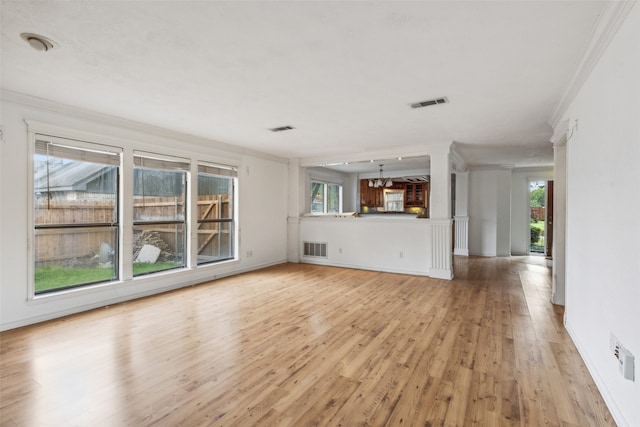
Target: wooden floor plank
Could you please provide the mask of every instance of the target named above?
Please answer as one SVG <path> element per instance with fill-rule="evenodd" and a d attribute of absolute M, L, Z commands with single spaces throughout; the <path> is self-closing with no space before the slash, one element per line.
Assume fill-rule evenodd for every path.
<path fill-rule="evenodd" d="M 455 280 L 436 280 L 424 277 L 298 264 L 284 264 L 163 294 L 0 333 L 0 426 L 30 426 L 50 425 L 135 426 L 302 426 L 439 426 L 444 425 L 495 426 L 611 426 L 615 423 L 562 323 L 563 309 L 550 304 L 550 272 L 546 267 L 503 258 L 455 257 Z"/>

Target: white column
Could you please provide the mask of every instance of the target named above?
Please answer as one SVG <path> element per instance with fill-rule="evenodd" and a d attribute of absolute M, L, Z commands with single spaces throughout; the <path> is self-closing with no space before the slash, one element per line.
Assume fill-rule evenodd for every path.
<path fill-rule="evenodd" d="M 304 179 L 301 172 L 304 169 L 299 166 L 299 159 L 289 159 L 288 172 L 288 183 L 289 187 L 288 196 L 287 240 L 287 258 L 289 262 L 299 263 L 300 259 L 300 217 L 304 212 L 303 202 L 304 198 Z"/>
<path fill-rule="evenodd" d="M 454 254 L 456 255 L 469 256 L 468 241 L 468 227 L 469 223 L 468 210 L 468 198 L 469 172 L 458 172 L 456 175 L 456 207 L 455 218 Z"/>
<path fill-rule="evenodd" d="M 431 262 L 430 277 L 449 280 L 453 278 L 452 249 L 451 191 L 451 166 L 450 151 L 451 143 L 435 147 L 430 153 L 430 201 L 431 243 Z"/>
<path fill-rule="evenodd" d="M 552 279 L 552 293 L 551 300 L 553 304 L 565 305 L 565 256 L 566 250 L 565 246 L 566 230 L 566 188 L 567 184 L 566 171 L 566 144 L 567 142 L 566 133 L 568 125 L 568 121 L 558 124 L 558 129 L 552 138 L 552 142 L 554 147 L 554 171 L 553 218 Z"/>

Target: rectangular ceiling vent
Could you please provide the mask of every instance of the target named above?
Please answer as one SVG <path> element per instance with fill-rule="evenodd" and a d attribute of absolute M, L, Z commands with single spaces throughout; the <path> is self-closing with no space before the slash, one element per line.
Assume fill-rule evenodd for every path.
<path fill-rule="evenodd" d="M 411 108 L 420 108 L 428 106 L 442 104 L 447 103 L 449 102 L 447 98 L 445 97 L 441 97 L 443 98 L 440 98 L 429 100 L 419 102 L 411 104 Z"/>
<path fill-rule="evenodd" d="M 310 242 L 306 241 L 302 243 L 304 244 L 303 256 L 308 257 L 316 257 L 327 258 L 327 242 Z"/>
<path fill-rule="evenodd" d="M 291 130 L 295 128 L 291 126 L 286 125 L 288 126 L 284 126 L 272 128 L 268 129 L 273 132 L 279 132 L 289 130 Z"/>

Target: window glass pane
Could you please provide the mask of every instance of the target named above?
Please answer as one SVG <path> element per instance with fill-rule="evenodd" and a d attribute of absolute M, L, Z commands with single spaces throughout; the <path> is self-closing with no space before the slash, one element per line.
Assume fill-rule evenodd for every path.
<path fill-rule="evenodd" d="M 235 178 L 225 175 L 212 175 L 213 168 L 199 165 L 198 184 L 198 251 L 197 263 L 200 265 L 234 258 L 234 236 L 235 224 L 232 220 L 234 216 L 234 206 L 233 199 Z"/>
<path fill-rule="evenodd" d="M 234 239 L 233 232 L 234 228 L 232 222 L 208 222 L 199 224 L 198 233 L 198 264 L 202 264 L 224 260 L 233 259 L 234 255 L 233 245 Z"/>
<path fill-rule="evenodd" d="M 385 211 L 404 211 L 404 191 L 389 190 L 385 190 L 384 195 Z"/>
<path fill-rule="evenodd" d="M 311 187 L 311 213 L 321 214 L 325 212 L 324 199 L 324 192 L 325 184 L 318 182 L 312 182 Z"/>
<path fill-rule="evenodd" d="M 327 213 L 340 213 L 340 207 L 341 187 L 340 185 L 332 184 L 328 184 L 327 192 L 328 190 L 327 199 Z"/>
<path fill-rule="evenodd" d="M 170 269 L 184 267 L 184 257 L 185 241 L 184 228 L 183 224 L 146 224 L 134 226 L 133 270 L 134 276 Z"/>
<path fill-rule="evenodd" d="M 117 279 L 117 227 L 113 226 L 97 227 L 36 229 L 34 237 L 35 267 L 35 294 L 92 283 L 113 280 Z"/>
<path fill-rule="evenodd" d="M 36 141 L 35 154 L 50 157 L 54 157 L 75 160 L 83 162 L 90 162 L 114 166 L 120 166 L 120 157 L 122 150 L 118 148 L 68 139 L 42 135 L 38 135 Z"/>
<path fill-rule="evenodd" d="M 135 167 L 134 172 L 134 221 L 155 221 L 176 220 L 183 221 L 185 217 L 186 172 L 161 170 Z"/>
<path fill-rule="evenodd" d="M 34 159 L 34 225 L 55 224 L 74 224 L 115 223 L 117 219 L 117 167 L 97 163 L 78 161 L 35 154 Z"/>
<path fill-rule="evenodd" d="M 233 218 L 233 179 L 228 177 L 216 176 L 198 173 L 198 220 L 206 220 L 229 219 Z"/>

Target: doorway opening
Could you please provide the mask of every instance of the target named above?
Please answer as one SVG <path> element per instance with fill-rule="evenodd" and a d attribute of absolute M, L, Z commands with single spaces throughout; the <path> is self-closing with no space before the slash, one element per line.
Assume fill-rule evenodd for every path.
<path fill-rule="evenodd" d="M 546 220 L 546 182 L 541 180 L 533 180 L 529 182 L 529 208 L 530 216 L 529 227 L 530 245 L 529 250 L 530 254 L 534 254 L 545 255 L 545 239 L 546 235 L 545 230 Z"/>

